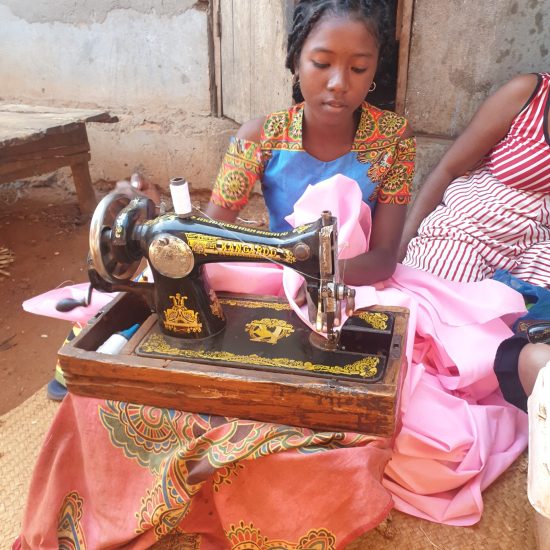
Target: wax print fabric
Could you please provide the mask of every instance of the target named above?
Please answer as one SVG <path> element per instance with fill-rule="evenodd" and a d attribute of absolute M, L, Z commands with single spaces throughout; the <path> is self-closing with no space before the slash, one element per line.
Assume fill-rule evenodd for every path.
<path fill-rule="evenodd" d="M 402 137 L 408 125 L 406 119 L 393 112 L 382 110 L 364 102 L 360 110 L 358 124 L 352 146 L 348 153 L 328 162 L 317 159 L 305 150 L 302 143 L 304 104 L 300 103 L 289 109 L 268 115 L 264 123 L 259 144 L 233 137 L 220 169 L 211 199 L 214 204 L 233 210 L 241 210 L 247 202 L 250 193 L 256 184 L 260 185 L 270 216 L 270 230 L 275 231 L 284 231 L 292 228 L 284 219 L 292 213 L 292 207 L 308 187 L 338 174 L 344 175 L 356 181 L 361 189 L 363 201 L 373 209 L 377 203 L 408 204 L 410 200 L 410 188 L 414 173 L 415 139 Z"/>

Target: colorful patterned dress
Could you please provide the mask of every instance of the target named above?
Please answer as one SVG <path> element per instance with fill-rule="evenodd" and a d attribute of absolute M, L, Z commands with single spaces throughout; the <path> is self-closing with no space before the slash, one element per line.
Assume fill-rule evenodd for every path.
<path fill-rule="evenodd" d="M 550 138 L 548 130 L 548 116 L 550 104 L 550 74 L 539 74 L 537 85 L 531 97 L 513 122 L 507 135 L 495 145 L 478 168 L 452 182 L 445 192 L 442 203 L 420 225 L 417 236 L 410 242 L 404 264 L 455 281 L 477 281 L 492 276 L 497 269 L 504 269 L 519 278 L 540 286 L 550 286 Z"/>
<path fill-rule="evenodd" d="M 364 102 L 361 109 L 360 119 L 351 150 L 347 154 L 328 162 L 321 161 L 309 154 L 302 146 L 302 124 L 304 108 L 303 102 L 287 110 L 271 114 L 266 118 L 259 143 L 233 138 L 223 161 L 212 195 L 212 203 L 233 210 L 239 210 L 244 207 L 255 184 L 260 183 L 270 216 L 270 230 L 281 231 L 292 229 L 285 219 L 292 212 L 293 206 L 309 185 L 314 185 L 337 174 L 342 174 L 356 181 L 361 188 L 363 199 L 373 210 L 377 202 L 384 203 L 407 204 L 410 200 L 410 186 L 414 172 L 415 144 L 414 138 L 402 138 L 406 125 L 406 120 L 392 112 L 381 110 Z"/>

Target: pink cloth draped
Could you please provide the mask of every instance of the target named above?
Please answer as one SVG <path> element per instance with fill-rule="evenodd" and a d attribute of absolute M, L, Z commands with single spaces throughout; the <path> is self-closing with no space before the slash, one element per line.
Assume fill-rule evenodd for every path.
<path fill-rule="evenodd" d="M 507 323 L 525 312 L 521 295 L 503 284 L 490 280 L 474 283 L 453 283 L 401 265 L 390 279 L 373 287 L 357 287 L 357 308 L 376 304 L 405 306 L 411 311 L 406 352 L 409 364 L 401 399 L 401 429 L 392 442 L 357 434 L 322 434 L 303 429 L 102 401 L 69 395 L 62 403 L 37 462 L 19 544 L 24 548 L 58 548 L 58 536 L 81 536 L 89 548 L 114 547 L 145 548 L 165 533 L 202 533 L 200 549 L 234 548 L 244 540 L 283 541 L 279 547 L 315 548 L 316 541 L 328 548 L 342 548 L 386 516 L 392 501 L 397 509 L 429 520 L 455 525 L 469 525 L 479 521 L 483 508 L 481 492 L 501 474 L 527 445 L 527 415 L 503 401 L 491 366 L 499 343 L 512 334 Z M 341 258 L 350 258 L 366 250 L 370 225 L 370 210 L 361 202 L 361 192 L 354 181 L 338 176 L 309 188 L 296 206 L 292 221 L 297 225 L 317 218 L 324 208 L 338 217 Z M 302 280 L 294 271 L 267 264 L 209 264 L 209 280 L 216 290 L 287 296 L 295 311 L 307 322 L 307 317 L 293 300 Z"/>
<path fill-rule="evenodd" d="M 373 287 L 356 287 L 356 308 L 377 304 L 402 306 L 410 309 L 409 334 L 407 348 L 409 367 L 402 394 L 402 428 L 395 440 L 392 457 L 385 471 L 385 486 L 391 491 L 397 509 L 433 521 L 457 525 L 469 525 L 479 521 L 483 508 L 481 492 L 515 460 L 527 445 L 527 415 L 502 399 L 493 367 L 495 353 L 500 342 L 512 335 L 508 324 L 526 312 L 522 295 L 493 279 L 470 283 L 449 282 L 427 273 L 399 265 L 390 279 Z M 350 258 L 367 250 L 366 234 L 370 234 L 370 209 L 362 202 L 360 189 L 353 180 L 340 175 L 308 188 L 296 205 L 294 213 L 288 220 L 293 226 L 316 220 L 322 210 L 329 210 L 338 218 L 340 257 Z M 309 324 L 305 308 L 300 310 L 294 301 L 294 295 L 302 279 L 294 270 L 284 269 L 283 285 L 290 303 L 303 320 Z M 226 290 L 222 273 L 226 266 L 217 263 L 214 279 L 215 288 Z M 263 293 L 280 294 L 279 283 L 263 286 Z M 267 271 L 275 269 L 262 264 L 257 269 Z M 242 281 L 242 277 L 235 277 L 233 284 Z M 240 292 L 233 285 L 230 290 Z"/>

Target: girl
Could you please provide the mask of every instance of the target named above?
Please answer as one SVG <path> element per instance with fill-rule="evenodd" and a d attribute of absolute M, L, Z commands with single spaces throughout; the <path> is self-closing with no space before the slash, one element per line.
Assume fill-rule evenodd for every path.
<path fill-rule="evenodd" d="M 205 549 L 240 548 L 244 541 L 265 546 L 339 548 L 380 522 L 392 507 L 391 497 L 381 484 L 381 475 L 389 456 L 388 443 L 372 436 L 348 433 L 316 433 L 311 430 L 84 398 L 68 394 L 62 403 L 37 464 L 19 545 L 23 548 L 83 547 L 94 548 L 145 548 L 168 535 L 182 535 L 181 546 Z M 414 141 L 403 117 L 371 107 L 364 99 L 375 86 L 374 78 L 389 31 L 387 6 L 380 0 L 311 0 L 298 3 L 288 41 L 288 65 L 296 77 L 296 91 L 303 100 L 289 110 L 249 122 L 240 129 L 223 162 L 208 214 L 219 219 L 233 221 L 255 182 L 261 179 L 274 231 L 291 228 L 284 219 L 306 187 L 341 172 L 356 180 L 361 187 L 363 198 L 376 213 L 369 252 L 354 261 L 354 271 L 347 267 L 348 282 L 368 283 L 388 278 L 394 270 L 414 165 Z M 147 194 L 149 190 L 143 182 L 138 191 Z"/>
<path fill-rule="evenodd" d="M 294 98 L 298 103 L 289 109 L 247 122 L 237 132 L 223 161 L 207 211 L 210 216 L 219 220 L 234 221 L 255 183 L 260 181 L 270 217 L 270 228 L 276 232 L 292 228 L 285 219 L 308 185 L 313 185 L 336 174 L 343 174 L 355 180 L 361 188 L 363 199 L 374 212 L 369 251 L 347 262 L 345 272 L 348 284 L 370 284 L 388 278 L 395 270 L 397 249 L 401 236 L 414 169 L 415 143 L 406 120 L 392 112 L 377 109 L 365 101 L 367 94 L 375 88 L 374 80 L 381 56 L 387 47 L 389 15 L 386 4 L 377 0 L 319 0 L 301 2 L 296 8 L 292 30 L 289 36 L 286 65 L 295 76 Z"/>

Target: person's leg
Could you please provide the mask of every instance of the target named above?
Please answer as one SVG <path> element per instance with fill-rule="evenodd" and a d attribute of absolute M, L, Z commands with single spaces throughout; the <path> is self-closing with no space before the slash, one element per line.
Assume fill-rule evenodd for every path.
<path fill-rule="evenodd" d="M 539 406 L 534 402 L 541 399 L 540 391 L 536 391 L 540 386 L 539 373 L 550 372 L 550 368 L 545 367 L 550 360 L 550 345 L 529 343 L 525 335 L 516 335 L 502 342 L 497 351 L 495 359 L 495 372 L 503 395 L 508 402 L 525 411 L 529 411 L 529 450 L 528 495 L 535 512 L 535 528 L 537 540 L 537 549 L 542 550 L 550 550 L 550 519 L 542 513 L 543 509 L 538 503 L 550 499 L 550 477 L 545 469 L 537 468 L 537 464 L 541 462 L 541 457 L 545 464 L 550 460 L 550 444 L 545 441 L 549 439 L 548 432 L 539 430 L 546 427 L 546 417 L 541 418 L 539 414 L 533 410 Z M 546 408 L 550 412 L 550 398 Z M 548 380 L 547 393 L 550 388 L 550 380 Z M 536 479 L 542 474 L 544 479 Z"/>
<path fill-rule="evenodd" d="M 520 382 L 527 396 L 531 395 L 540 370 L 550 361 L 550 345 L 540 343 L 538 344 L 528 343 L 523 348 L 519 354 L 518 363 L 518 371 Z"/>
<path fill-rule="evenodd" d="M 519 377 L 519 360 L 521 353 L 525 347 L 532 346 L 525 335 L 517 334 L 503 341 L 499 346 L 496 353 L 494 365 L 494 369 L 499 385 L 501 391 L 505 400 L 523 411 L 527 412 L 527 403 L 528 395 L 525 391 Z M 523 370 L 530 370 L 530 366 L 524 365 Z M 525 355 L 524 363 L 529 356 Z"/>

